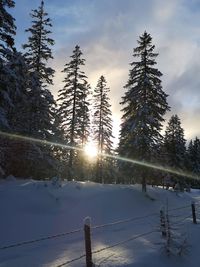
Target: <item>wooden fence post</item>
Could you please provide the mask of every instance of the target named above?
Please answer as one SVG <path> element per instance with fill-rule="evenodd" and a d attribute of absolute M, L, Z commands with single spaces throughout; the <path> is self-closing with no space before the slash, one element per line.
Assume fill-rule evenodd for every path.
<path fill-rule="evenodd" d="M 86 261 L 86 267 L 93 267 L 92 258 L 91 241 L 91 228 L 90 230 L 91 224 L 91 219 L 88 217 L 86 217 L 84 221 L 84 228 L 85 244 Z"/>
<path fill-rule="evenodd" d="M 196 215 L 195 204 L 193 200 L 191 204 L 192 209 L 192 213 L 193 221 L 194 224 L 197 224 Z"/>
<path fill-rule="evenodd" d="M 164 237 L 166 237 L 167 233 L 166 232 L 166 224 L 164 211 L 162 208 L 160 211 L 160 220 L 162 235 Z"/>

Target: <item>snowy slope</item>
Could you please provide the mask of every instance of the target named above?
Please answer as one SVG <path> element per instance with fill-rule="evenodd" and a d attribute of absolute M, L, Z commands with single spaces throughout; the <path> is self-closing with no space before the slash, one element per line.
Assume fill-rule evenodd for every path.
<path fill-rule="evenodd" d="M 141 193 L 141 186 L 137 185 L 132 186 L 118 185 L 102 185 L 89 182 L 64 182 L 61 187 L 53 186 L 50 182 L 22 181 L 0 181 L 0 247 L 28 240 L 36 239 L 81 228 L 81 231 L 73 234 L 11 248 L 0 250 L 0 267 L 6 267 L 45 266 L 54 267 L 84 254 L 83 221 L 86 216 L 91 217 L 92 226 L 110 223 L 136 217 L 145 216 L 143 218 L 92 230 L 92 250 L 95 251 L 141 234 L 154 231 L 150 234 L 105 250 L 93 255 L 93 260 L 97 266 L 136 266 L 145 267 L 158 266 L 162 267 L 167 266 L 190 266 L 195 267 L 199 266 L 200 258 L 199 248 L 200 224 L 194 225 L 192 222 L 190 205 L 192 200 L 200 201 L 200 192 L 197 190 L 190 193 L 177 193 L 159 188 L 148 187 L 148 197 Z M 164 240 L 159 231 L 160 220 L 159 215 L 160 208 L 168 204 L 169 210 L 179 207 L 187 206 L 184 209 L 169 211 L 171 223 L 177 233 L 187 235 L 188 253 L 182 257 L 176 256 L 167 257 L 163 247 Z M 85 266 L 85 257 L 66 266 L 78 267 Z"/>

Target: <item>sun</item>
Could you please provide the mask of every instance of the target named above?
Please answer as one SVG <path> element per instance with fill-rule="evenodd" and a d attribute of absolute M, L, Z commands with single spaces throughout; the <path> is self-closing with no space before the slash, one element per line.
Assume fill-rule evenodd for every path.
<path fill-rule="evenodd" d="M 95 143 L 91 142 L 88 142 L 84 147 L 84 153 L 89 157 L 92 159 L 97 157 L 98 151 Z"/>

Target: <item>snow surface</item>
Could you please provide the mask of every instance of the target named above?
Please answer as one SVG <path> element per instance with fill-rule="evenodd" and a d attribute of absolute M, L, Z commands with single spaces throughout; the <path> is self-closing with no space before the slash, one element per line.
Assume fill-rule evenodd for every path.
<path fill-rule="evenodd" d="M 188 266 L 195 267 L 199 266 L 200 259 L 199 246 L 200 224 L 194 225 L 191 217 L 182 219 L 191 214 L 190 201 L 200 201 L 200 191 L 194 190 L 190 193 L 177 193 L 155 187 L 148 187 L 148 194 L 144 195 L 141 191 L 141 185 L 103 185 L 90 182 L 64 182 L 60 185 L 47 181 L 19 180 L 9 179 L 0 181 L 0 247 L 20 242 L 39 238 L 73 230 L 79 228 L 83 229 L 83 222 L 86 217 L 91 217 L 91 226 L 104 224 L 135 217 L 156 213 L 156 215 L 133 221 L 92 230 L 92 250 L 94 251 L 130 238 L 130 237 L 155 230 L 153 233 L 111 248 L 93 255 L 93 261 L 97 266 L 158 267 Z M 12 248 L 0 250 L 0 267 L 26 267 L 45 266 L 53 267 L 80 256 L 84 254 L 84 247 L 83 230 L 81 232 L 61 237 Z M 165 240 L 161 236 L 159 229 L 159 212 L 162 207 L 168 205 L 169 210 L 177 207 L 190 206 L 187 208 L 169 212 L 170 214 L 175 215 L 170 217 L 172 226 L 175 223 L 178 232 L 187 236 L 188 252 L 182 256 L 168 256 L 163 248 Z M 79 260 L 65 266 L 85 267 L 85 257 Z"/>

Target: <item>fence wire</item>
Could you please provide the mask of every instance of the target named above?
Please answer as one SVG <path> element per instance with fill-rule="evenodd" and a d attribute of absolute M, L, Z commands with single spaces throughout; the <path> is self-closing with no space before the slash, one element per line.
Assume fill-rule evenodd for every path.
<path fill-rule="evenodd" d="M 85 257 L 87 255 L 84 254 L 80 256 L 71 260 L 65 262 L 55 266 L 56 267 L 62 267 L 67 265 L 71 263 L 79 260 Z"/>
<path fill-rule="evenodd" d="M 34 243 L 47 240 L 53 239 L 65 236 L 76 233 L 80 232 L 84 229 L 80 228 L 79 229 L 73 230 L 69 232 L 66 232 L 53 235 L 36 239 L 32 240 L 24 241 L 0 247 L 0 250 L 2 250 L 17 247 Z M 155 216 L 159 216 L 159 214 L 157 213 L 154 213 L 143 216 L 128 218 L 129 219 L 121 220 L 105 224 L 93 226 L 92 225 L 91 229 L 97 229 L 112 226 L 129 222 L 133 221 L 140 220 L 150 217 Z M 173 211 L 183 209 L 190 207 L 192 206 L 190 205 L 186 205 L 188 206 L 177 207 L 177 208 L 170 209 L 167 211 Z"/>
<path fill-rule="evenodd" d="M 42 241 L 53 239 L 65 236 L 72 234 L 74 234 L 82 231 L 82 228 L 74 230 L 73 230 L 69 232 L 66 232 L 53 235 L 49 236 L 36 239 L 32 240 L 24 241 L 17 243 L 4 246 L 0 247 L 0 251 L 1 250 L 17 247 L 30 244 Z"/>
<path fill-rule="evenodd" d="M 11 248 L 17 247 L 34 243 L 47 240 L 53 239 L 73 234 L 78 233 L 83 231 L 83 228 L 79 228 L 68 232 L 61 233 L 32 240 L 24 241 L 0 247 L 0 250 L 3 250 Z M 144 216 L 134 217 L 109 223 L 98 225 L 92 226 L 91 229 L 97 229 L 112 226 L 129 222 L 134 221 L 141 220 L 155 216 L 159 216 L 159 213 L 152 213 Z M 151 234 L 157 232 L 157 230 L 153 230 L 148 232 L 137 235 L 132 236 L 129 238 L 125 240 L 120 241 L 111 245 L 107 246 L 97 250 L 92 251 L 92 254 L 95 254 L 100 253 L 111 248 L 124 244 L 137 239 Z M 181 224 L 187 219 L 193 216 L 191 215 L 182 217 L 181 215 L 169 214 L 170 217 L 176 218 L 179 220 L 175 222 L 174 221 L 173 225 L 177 226 Z M 54 267 L 59 267 L 66 266 L 87 256 L 84 254 L 80 255 L 80 256 L 62 263 Z M 172 209 L 168 209 L 168 212 L 185 209 L 191 207 L 191 205 L 192 204 L 184 206 L 178 207 Z M 197 215 L 199 215 L 199 213 L 197 210 Z M 197 208 L 200 204 L 198 205 L 197 203 Z"/>
<path fill-rule="evenodd" d="M 157 232 L 158 231 L 155 230 L 151 231 L 144 233 L 141 234 L 136 236 L 133 236 L 127 239 L 111 245 L 100 249 L 95 251 L 92 251 L 92 254 L 100 253 L 101 252 L 114 247 L 124 244 L 139 238 L 145 236 L 146 236 L 153 233 Z"/>
<path fill-rule="evenodd" d="M 158 232 L 154 230 L 155 231 L 150 231 L 139 235 L 133 236 L 132 237 L 122 241 L 116 243 L 106 247 L 104 247 L 100 249 L 93 251 L 92 250 L 92 254 L 96 254 L 109 249 L 115 247 L 129 242 L 142 237 L 145 236 L 146 236 L 155 232 Z M 85 254 L 73 259 L 63 263 L 56 266 L 54 267 L 62 267 L 67 265 L 75 261 L 77 261 L 85 257 L 86 256 Z"/>
<path fill-rule="evenodd" d="M 92 226 L 91 229 L 95 229 L 104 228 L 104 227 L 116 225 L 125 223 L 133 221 L 140 220 L 150 217 L 155 216 L 159 216 L 159 214 L 157 213 L 153 213 L 145 216 L 135 217 L 134 217 L 123 220 L 121 220 L 114 222 L 109 223 L 95 226 Z"/>

